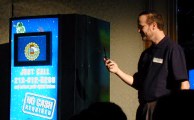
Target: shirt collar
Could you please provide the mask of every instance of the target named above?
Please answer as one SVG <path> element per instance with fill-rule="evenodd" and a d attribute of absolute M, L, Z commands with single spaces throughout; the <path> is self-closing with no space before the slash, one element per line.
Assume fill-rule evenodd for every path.
<path fill-rule="evenodd" d="M 166 36 L 157 44 L 152 44 L 152 47 L 157 48 L 162 48 L 165 44 L 168 39 L 168 37 Z"/>

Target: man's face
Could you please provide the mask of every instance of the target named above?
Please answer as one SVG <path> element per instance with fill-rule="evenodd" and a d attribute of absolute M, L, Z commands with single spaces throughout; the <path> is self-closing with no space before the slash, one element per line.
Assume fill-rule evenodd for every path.
<path fill-rule="evenodd" d="M 152 41 L 152 39 L 151 39 L 153 36 L 152 28 L 152 24 L 150 25 L 147 24 L 147 16 L 145 15 L 143 15 L 139 17 L 138 22 L 138 31 L 141 35 L 143 41 L 148 41 L 146 40 Z"/>

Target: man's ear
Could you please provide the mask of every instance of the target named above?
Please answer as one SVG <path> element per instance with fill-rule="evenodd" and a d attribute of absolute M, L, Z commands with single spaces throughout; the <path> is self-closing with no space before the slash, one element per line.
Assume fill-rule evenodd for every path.
<path fill-rule="evenodd" d="M 158 27 L 156 22 L 153 22 L 152 24 L 153 30 L 156 30 Z"/>

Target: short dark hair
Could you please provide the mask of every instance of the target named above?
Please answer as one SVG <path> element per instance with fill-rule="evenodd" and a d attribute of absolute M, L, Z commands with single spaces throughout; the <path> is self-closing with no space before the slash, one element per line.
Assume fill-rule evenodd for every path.
<path fill-rule="evenodd" d="M 147 15 L 147 22 L 149 25 L 154 22 L 156 22 L 158 26 L 158 29 L 163 30 L 164 30 L 164 23 L 162 15 L 157 12 L 153 10 L 145 10 L 143 11 L 139 14 L 138 18 L 143 15 Z"/>

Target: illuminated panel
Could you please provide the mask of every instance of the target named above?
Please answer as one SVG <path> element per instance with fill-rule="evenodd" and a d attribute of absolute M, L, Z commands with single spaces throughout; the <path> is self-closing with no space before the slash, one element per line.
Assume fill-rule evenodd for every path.
<path fill-rule="evenodd" d="M 57 120 L 57 103 L 58 73 L 57 74 L 58 64 L 58 18 L 54 17 L 49 18 L 30 18 L 12 19 L 11 24 L 11 82 L 10 115 L 10 120 L 43 120 L 48 119 L 53 120 Z"/>
<path fill-rule="evenodd" d="M 101 48 L 104 53 L 102 54 L 102 58 L 105 57 L 110 58 L 110 28 L 109 24 L 105 24 L 103 21 L 100 25 L 99 23 L 99 34 L 100 42 L 102 46 Z M 109 72 L 104 68 L 104 64 L 101 60 L 100 67 L 101 65 L 100 75 L 101 79 L 100 79 L 101 81 L 100 82 L 101 86 L 102 90 L 101 88 L 100 100 L 103 101 L 109 101 L 110 99 L 110 90 L 109 92 L 110 86 L 109 88 L 110 83 L 109 78 L 110 80 Z"/>
<path fill-rule="evenodd" d="M 194 70 L 189 70 L 189 79 L 190 85 L 190 89 L 194 89 Z"/>
<path fill-rule="evenodd" d="M 14 37 L 14 47 L 15 45 L 14 52 L 14 65 L 17 66 L 22 66 L 39 65 L 50 65 L 51 63 L 51 57 L 52 59 L 51 52 L 51 33 L 49 32 L 36 32 L 32 33 L 25 33 L 15 34 Z"/>

